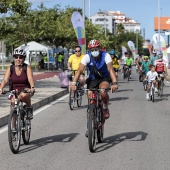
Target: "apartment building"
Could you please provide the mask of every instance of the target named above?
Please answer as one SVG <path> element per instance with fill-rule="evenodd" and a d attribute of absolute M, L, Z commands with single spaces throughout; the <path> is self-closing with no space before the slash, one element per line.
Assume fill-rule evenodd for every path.
<path fill-rule="evenodd" d="M 141 32 L 140 23 L 137 22 L 133 19 L 126 17 L 127 16 L 123 13 L 122 13 L 119 11 L 116 12 L 112 11 L 104 12 L 106 11 L 99 11 L 99 12 L 94 15 L 95 16 L 90 17 L 91 21 L 94 25 L 99 25 L 103 28 L 107 28 L 109 31 L 109 32 L 114 34 L 115 33 L 116 25 L 118 24 L 122 24 L 124 26 L 125 30 L 125 31 L 134 32 Z"/>

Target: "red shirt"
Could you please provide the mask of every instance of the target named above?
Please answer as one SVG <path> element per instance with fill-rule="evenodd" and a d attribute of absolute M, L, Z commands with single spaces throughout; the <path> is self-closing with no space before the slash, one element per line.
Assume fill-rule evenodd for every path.
<path fill-rule="evenodd" d="M 156 69 L 155 67 L 156 72 L 160 73 L 159 72 L 161 73 L 165 71 L 165 63 L 166 65 L 165 60 L 162 59 L 162 61 L 157 60 L 155 61 L 155 65 Z"/>

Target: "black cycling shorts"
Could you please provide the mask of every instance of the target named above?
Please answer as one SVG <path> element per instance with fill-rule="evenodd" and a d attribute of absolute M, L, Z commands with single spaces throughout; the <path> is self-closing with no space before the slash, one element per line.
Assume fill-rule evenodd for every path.
<path fill-rule="evenodd" d="M 118 68 L 114 68 L 114 71 L 117 72 L 120 70 Z"/>
<path fill-rule="evenodd" d="M 89 89 L 98 88 L 99 88 L 99 85 L 103 82 L 108 82 L 110 85 L 111 81 L 111 78 L 110 77 L 106 77 L 102 79 L 96 79 L 92 80 L 91 78 L 86 79 L 87 88 Z"/>

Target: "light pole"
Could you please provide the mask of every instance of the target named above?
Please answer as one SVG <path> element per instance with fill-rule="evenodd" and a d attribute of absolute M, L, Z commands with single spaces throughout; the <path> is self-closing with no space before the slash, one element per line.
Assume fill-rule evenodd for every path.
<path fill-rule="evenodd" d="M 138 55 L 138 39 L 139 27 L 136 26 L 135 28 L 136 36 L 136 52 Z"/>
<path fill-rule="evenodd" d="M 90 18 L 91 6 L 90 7 L 91 3 L 90 5 L 90 0 L 89 1 L 89 24 L 90 22 Z"/>
<path fill-rule="evenodd" d="M 85 24 L 85 0 L 83 0 L 83 18 Z"/>
<path fill-rule="evenodd" d="M 160 53 L 160 0 L 158 0 L 158 39 L 159 51 Z"/>

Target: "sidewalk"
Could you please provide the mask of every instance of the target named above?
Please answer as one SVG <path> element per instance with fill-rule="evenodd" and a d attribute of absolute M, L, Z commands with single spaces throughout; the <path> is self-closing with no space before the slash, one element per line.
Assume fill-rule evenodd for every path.
<path fill-rule="evenodd" d="M 48 72 L 33 72 L 34 76 L 35 84 L 35 88 L 36 92 L 32 98 L 32 104 L 35 110 L 59 98 L 68 93 L 68 90 L 60 87 L 60 83 L 57 74 L 58 76 L 58 71 L 50 72 L 46 71 Z M 1 127 L 7 124 L 8 120 L 9 113 L 10 109 L 9 110 L 10 102 L 7 98 L 8 96 L 8 94 L 4 95 L 0 95 L 0 127 Z M 3 78 L 3 74 L 1 70 L 0 78 Z M 8 90 L 8 85 L 7 87 L 6 86 L 4 90 Z"/>

